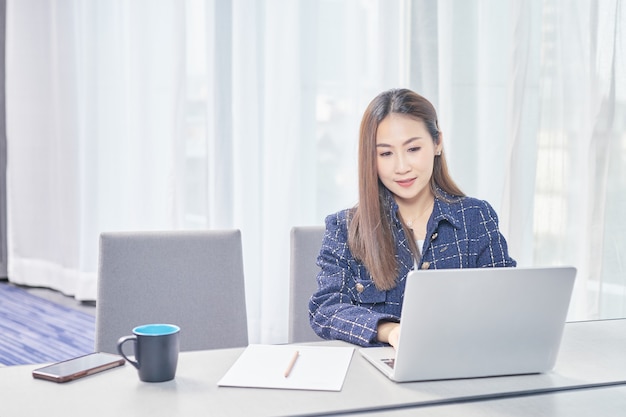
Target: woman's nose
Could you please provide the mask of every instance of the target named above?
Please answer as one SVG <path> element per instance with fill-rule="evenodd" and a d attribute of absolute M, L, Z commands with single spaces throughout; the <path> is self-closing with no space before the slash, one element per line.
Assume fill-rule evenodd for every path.
<path fill-rule="evenodd" d="M 407 172 L 410 168 L 408 163 L 405 157 L 401 155 L 397 155 L 396 158 L 395 165 L 395 169 L 396 173 L 403 173 Z"/>

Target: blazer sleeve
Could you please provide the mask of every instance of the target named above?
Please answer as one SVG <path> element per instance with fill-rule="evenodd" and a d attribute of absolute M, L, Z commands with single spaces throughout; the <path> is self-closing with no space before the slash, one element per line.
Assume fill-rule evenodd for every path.
<path fill-rule="evenodd" d="M 376 341 L 378 321 L 382 320 L 399 321 L 399 317 L 378 311 L 385 302 L 386 292 L 377 290 L 361 264 L 354 259 L 348 247 L 346 211 L 326 217 L 326 231 L 317 264 L 321 268 L 317 278 L 318 289 L 311 298 L 309 304 L 309 313 L 311 327 L 321 338 L 342 340 L 362 346 L 383 345 Z"/>
<path fill-rule="evenodd" d="M 479 218 L 475 220 L 475 225 L 477 232 L 477 237 L 476 242 L 478 243 L 476 263 L 475 267 L 516 267 L 516 261 L 509 255 L 507 242 L 499 229 L 499 223 L 497 214 L 490 204 L 485 201 L 481 201 L 482 206 L 478 213 Z"/>

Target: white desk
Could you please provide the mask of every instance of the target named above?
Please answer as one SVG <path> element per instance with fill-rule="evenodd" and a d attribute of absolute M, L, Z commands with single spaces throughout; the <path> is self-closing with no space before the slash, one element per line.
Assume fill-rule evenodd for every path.
<path fill-rule="evenodd" d="M 141 417 L 213 415 L 224 416 L 331 415 L 338 412 L 370 412 L 380 410 L 403 412 L 403 407 L 419 407 L 413 410 L 443 410 L 444 404 L 470 400 L 543 393 L 567 389 L 626 384 L 626 320 L 567 323 L 558 362 L 553 372 L 538 375 L 398 384 L 387 379 L 355 351 L 342 392 L 322 392 L 218 387 L 217 383 L 243 350 L 233 349 L 181 353 L 176 380 L 155 384 L 139 382 L 135 369 L 129 365 L 65 384 L 57 384 L 32 378 L 31 371 L 38 366 L 15 366 L 0 369 L 0 416 L 42 415 L 53 417 L 130 415 Z M 610 395 L 603 388 L 587 391 L 572 391 L 565 395 Z M 473 410 L 486 401 L 456 404 L 454 410 Z M 523 403 L 527 397 L 502 399 Z M 341 342 L 321 342 L 321 344 L 341 345 Z M 545 393 L 531 398 L 548 398 Z"/>
<path fill-rule="evenodd" d="M 352 417 L 516 417 L 533 417 L 537 416 L 546 417 L 554 416 L 573 417 L 588 417 L 592 416 L 605 417 L 624 417 L 626 413 L 626 384 L 609 387 L 591 388 L 498 399 L 489 399 L 432 406 L 418 406 L 389 410 L 343 414 Z"/>

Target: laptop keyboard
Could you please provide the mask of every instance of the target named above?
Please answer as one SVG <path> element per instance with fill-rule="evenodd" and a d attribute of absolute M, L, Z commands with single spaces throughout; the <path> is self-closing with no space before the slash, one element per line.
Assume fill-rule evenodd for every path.
<path fill-rule="evenodd" d="M 382 359 L 380 360 L 391 368 L 393 369 L 395 365 L 395 358 L 390 358 L 386 359 Z"/>

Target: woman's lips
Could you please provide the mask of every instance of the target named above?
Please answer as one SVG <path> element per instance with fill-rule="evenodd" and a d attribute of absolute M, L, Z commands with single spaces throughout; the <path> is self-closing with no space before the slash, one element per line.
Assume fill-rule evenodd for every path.
<path fill-rule="evenodd" d="M 409 187 L 415 182 L 416 178 L 410 178 L 412 179 L 401 180 L 397 180 L 396 183 L 402 187 Z"/>

